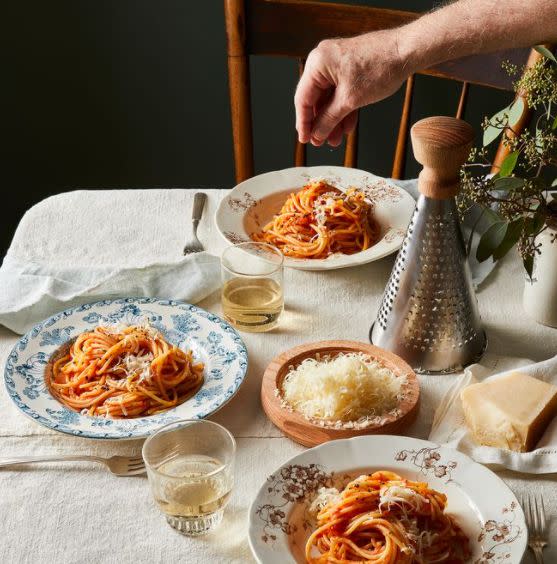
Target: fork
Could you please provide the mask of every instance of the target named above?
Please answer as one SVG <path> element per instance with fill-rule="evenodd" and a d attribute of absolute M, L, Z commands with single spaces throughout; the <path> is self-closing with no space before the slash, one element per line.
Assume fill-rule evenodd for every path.
<path fill-rule="evenodd" d="M 542 552 L 544 548 L 548 544 L 547 539 L 547 523 L 544 505 L 542 497 L 534 496 L 528 495 L 525 499 L 521 500 L 525 514 L 527 527 L 529 532 L 528 544 L 535 556 L 537 564 L 543 564 L 544 561 Z"/>
<path fill-rule="evenodd" d="M 207 195 L 201 192 L 195 193 L 192 211 L 192 223 L 191 238 L 186 241 L 183 251 L 183 255 L 204 251 L 204 248 L 197 235 L 197 230 L 199 222 L 202 216 L 204 207 L 207 199 Z"/>
<path fill-rule="evenodd" d="M 142 457 L 135 457 L 113 456 L 109 458 L 97 457 L 98 456 L 77 455 L 61 456 L 57 455 L 51 456 L 46 456 L 26 457 L 0 460 L 0 468 L 31 463 L 67 461 L 88 461 L 100 463 L 106 465 L 111 473 L 117 476 L 131 476 L 141 474 L 145 472 L 145 465 Z"/>

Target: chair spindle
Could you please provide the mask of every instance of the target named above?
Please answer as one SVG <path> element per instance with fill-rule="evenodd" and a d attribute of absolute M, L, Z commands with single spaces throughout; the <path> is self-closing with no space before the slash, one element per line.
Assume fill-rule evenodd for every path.
<path fill-rule="evenodd" d="M 469 87 L 469 83 L 465 81 L 461 83 L 462 85 L 456 116 L 457 119 L 463 119 L 466 107 L 468 97 Z"/>
<path fill-rule="evenodd" d="M 357 168 L 358 137 L 359 129 L 359 119 L 355 128 L 351 133 L 346 136 L 345 152 L 344 157 L 344 167 Z"/>
<path fill-rule="evenodd" d="M 306 162 L 307 154 L 306 145 L 299 142 L 296 134 L 295 143 L 295 149 L 294 160 L 295 166 L 299 167 L 306 166 Z M 301 77 L 304 71 L 305 59 L 300 58 L 298 61 L 298 67 L 299 77 Z"/>
<path fill-rule="evenodd" d="M 399 128 L 391 177 L 397 179 L 401 179 L 404 175 L 409 126 L 414 83 L 414 75 L 411 75 L 407 80 L 405 94 Z"/>
<path fill-rule="evenodd" d="M 228 51 L 228 69 L 230 102 L 233 136 L 234 154 L 236 169 L 236 183 L 240 182 L 254 175 L 253 138 L 250 89 L 249 56 L 246 46 L 246 17 L 244 3 L 236 0 L 225 0 L 225 10 Z"/>

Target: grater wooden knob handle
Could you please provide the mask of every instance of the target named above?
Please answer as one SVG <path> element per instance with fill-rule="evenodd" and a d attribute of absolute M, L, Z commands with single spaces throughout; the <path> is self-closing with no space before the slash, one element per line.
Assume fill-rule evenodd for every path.
<path fill-rule="evenodd" d="M 411 130 L 412 144 L 415 158 L 423 167 L 418 180 L 418 187 L 421 193 L 428 197 L 435 199 L 446 199 L 454 197 L 457 193 L 459 188 L 459 174 L 460 168 L 467 158 L 471 148 L 474 136 L 473 128 L 466 121 L 446 116 L 437 116 L 423 119 L 414 124 Z"/>

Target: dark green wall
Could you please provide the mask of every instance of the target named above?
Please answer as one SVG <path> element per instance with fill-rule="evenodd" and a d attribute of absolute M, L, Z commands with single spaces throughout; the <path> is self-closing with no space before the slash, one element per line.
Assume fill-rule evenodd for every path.
<path fill-rule="evenodd" d="M 227 88 L 224 24 L 221 0 L 59 0 L 52 2 L 21 0 L 4 7 L 3 22 L 6 60 L 2 90 L 2 121 L 6 147 L 2 151 L 2 183 L 4 193 L 11 196 L 1 209 L 0 250 L 4 254 L 22 212 L 46 196 L 79 187 L 98 188 L 121 187 L 232 187 L 233 167 Z M 255 58 L 252 62 L 252 74 L 257 172 L 286 167 L 292 164 L 294 132 L 293 96 L 296 80 L 295 63 L 283 59 Z M 391 98 L 361 112 L 360 167 L 385 176 L 389 174 L 402 97 L 401 91 Z M 427 115 L 455 113 L 459 87 L 447 81 L 418 76 L 413 121 Z M 477 127 L 483 114 L 496 111 L 510 95 L 472 88 L 467 119 Z M 437 2 L 422 0 L 360 0 L 356 3 L 421 11 L 431 9 Z M 341 163 L 342 149 L 310 149 L 310 164 Z M 415 174 L 415 164 L 410 162 L 409 173 Z"/>

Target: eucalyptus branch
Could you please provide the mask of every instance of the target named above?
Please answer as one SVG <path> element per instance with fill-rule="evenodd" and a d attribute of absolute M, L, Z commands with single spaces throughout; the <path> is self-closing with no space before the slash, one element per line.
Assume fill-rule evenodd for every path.
<path fill-rule="evenodd" d="M 467 163 L 463 165 L 464 168 L 473 167 L 492 167 L 493 165 L 494 164 L 487 162 L 489 163 Z"/>
<path fill-rule="evenodd" d="M 516 244 L 530 276 L 534 257 L 539 251 L 540 245 L 536 238 L 547 229 L 546 219 L 556 213 L 547 203 L 547 197 L 550 187 L 544 174 L 548 167 L 557 167 L 557 127 L 553 129 L 554 118 L 552 114 L 553 102 L 557 102 L 557 66 L 549 65 L 544 58 L 530 68 L 524 69 L 521 78 L 514 83 L 515 91 L 520 92 L 522 100 L 527 102 L 530 108 L 538 111 L 531 128 L 519 132 L 516 128 L 523 108 L 515 102 L 489 119 L 484 119 L 484 148 L 472 150 L 471 159 L 462 167 L 461 178 L 462 189 L 458 201 L 459 213 L 466 214 L 476 204 L 483 209 L 475 221 L 466 247 L 470 253 L 473 234 L 479 229 L 482 217 L 496 205 L 497 213 L 494 223 L 481 235 L 477 253 L 479 260 L 484 260 L 490 256 L 499 259 Z M 504 146 L 509 148 L 509 153 L 497 167 L 498 172 L 495 178 L 486 174 L 486 169 L 494 166 L 488 156 L 488 146 L 501 135 Z M 508 63 L 503 66 L 511 74 L 518 74 L 518 67 Z"/>

